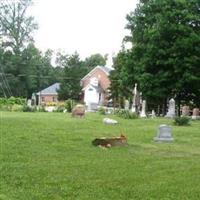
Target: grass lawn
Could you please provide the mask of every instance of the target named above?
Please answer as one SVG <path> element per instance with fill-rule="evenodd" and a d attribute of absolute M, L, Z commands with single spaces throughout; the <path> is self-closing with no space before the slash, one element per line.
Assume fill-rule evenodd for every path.
<path fill-rule="evenodd" d="M 0 135 L 1 139 L 0 148 L 0 200 L 93 200 L 129 200 L 134 199 L 148 200 L 152 199 L 165 200 L 169 199 L 182 200 L 200 199 L 200 121 L 191 122 L 191 126 L 181 127 L 173 126 L 173 134 L 175 141 L 170 144 L 161 144 L 153 142 L 157 127 L 162 123 L 173 125 L 171 120 L 165 119 L 145 119 L 127 120 L 115 117 L 121 124 L 114 126 L 105 125 L 101 122 L 104 116 L 93 113 L 87 114 L 85 119 L 73 119 L 69 115 L 61 113 L 16 113 L 0 112 Z M 92 146 L 91 142 L 95 137 L 102 136 L 113 136 L 118 135 L 122 132 L 127 136 L 129 145 L 126 147 L 117 147 L 106 150 Z"/>

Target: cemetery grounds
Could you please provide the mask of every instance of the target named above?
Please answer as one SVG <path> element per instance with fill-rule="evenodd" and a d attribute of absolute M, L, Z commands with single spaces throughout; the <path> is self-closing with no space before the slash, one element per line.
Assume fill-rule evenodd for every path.
<path fill-rule="evenodd" d="M 129 120 L 112 116 L 112 118 L 119 121 L 119 125 L 106 125 L 101 122 L 105 116 L 95 113 L 87 114 L 84 119 L 80 119 L 72 118 L 69 114 L 59 113 L 29 113 L 1 112 L 0 115 L 0 151 L 0 200 L 107 200 L 156 199 L 163 200 L 172 199 L 176 200 L 193 199 L 200 199 L 200 121 L 192 121 L 190 126 L 185 126 L 181 127 L 173 125 L 172 120 L 163 118 L 149 119 L 139 119 Z M 92 146 L 91 142 L 94 138 L 104 136 L 118 136 L 122 133 L 127 136 L 129 145 L 125 147 L 115 147 L 107 149 Z M 167 124 L 172 126 L 174 141 L 173 143 L 155 143 L 153 140 L 156 134 L 156 130 L 160 124 Z"/>

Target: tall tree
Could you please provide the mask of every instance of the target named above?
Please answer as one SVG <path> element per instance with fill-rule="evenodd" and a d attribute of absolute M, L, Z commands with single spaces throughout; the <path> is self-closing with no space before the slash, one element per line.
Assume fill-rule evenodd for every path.
<path fill-rule="evenodd" d="M 90 71 L 97 66 L 104 66 L 106 65 L 107 55 L 103 56 L 102 55 L 98 53 L 99 54 L 94 54 L 86 58 L 84 62 L 85 62 L 85 66 L 86 66 L 88 72 Z"/>
<path fill-rule="evenodd" d="M 17 1 L 0 1 L 0 34 L 2 35 L 3 39 L 3 43 L 5 47 L 10 47 L 16 55 L 20 53 L 27 43 L 34 41 L 33 40 L 32 34 L 35 29 L 37 29 L 37 25 L 34 21 L 34 18 L 31 16 L 27 16 L 27 10 L 33 2 L 30 0 L 19 0 Z"/>
<path fill-rule="evenodd" d="M 80 95 L 81 90 L 80 83 L 81 78 L 86 74 L 86 68 L 84 67 L 84 63 L 80 60 L 79 55 L 76 51 L 75 53 L 69 56 L 69 55 L 58 54 L 56 61 L 57 65 L 57 66 L 65 68 L 64 69 L 64 71 L 61 83 L 60 90 L 58 91 L 59 95 L 59 99 L 65 100 L 66 99 L 72 98 L 73 99 L 78 100 Z"/>
<path fill-rule="evenodd" d="M 119 105 L 126 97 L 126 99 L 130 99 L 132 95 L 132 90 L 134 86 L 135 80 L 135 75 L 131 73 L 128 72 L 128 70 L 131 66 L 133 62 L 131 55 L 132 55 L 131 51 L 127 50 L 126 50 L 123 48 L 117 55 L 117 56 L 113 58 L 113 66 L 114 70 L 112 70 L 109 77 L 111 81 L 111 84 L 109 89 L 110 91 L 110 98 L 113 99 L 114 103 L 114 104 Z"/>
<path fill-rule="evenodd" d="M 171 97 L 175 97 L 180 106 L 181 100 L 186 102 L 193 101 L 194 104 L 199 105 L 200 99 L 199 87 L 200 83 L 200 33 L 200 4 L 199 0 L 167 0 L 163 1 L 157 0 L 150 0 L 146 1 L 140 1 L 136 10 L 127 16 L 128 23 L 127 27 L 131 32 L 131 37 L 126 38 L 131 42 L 133 46 L 132 50 L 134 63 L 132 66 L 132 73 L 136 73 L 140 86 L 140 87 L 148 101 L 152 104 L 156 104 L 166 102 L 167 98 Z"/>

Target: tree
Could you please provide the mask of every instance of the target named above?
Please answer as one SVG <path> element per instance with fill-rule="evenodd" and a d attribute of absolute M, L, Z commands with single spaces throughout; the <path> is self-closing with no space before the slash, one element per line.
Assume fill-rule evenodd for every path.
<path fill-rule="evenodd" d="M 86 58 L 84 62 L 85 62 L 85 66 L 86 66 L 88 72 L 90 71 L 97 66 L 104 66 L 106 65 L 107 55 L 104 56 L 104 58 L 101 54 L 97 53 L 99 54 L 94 54 L 89 57 Z"/>
<path fill-rule="evenodd" d="M 84 63 L 81 61 L 77 52 L 76 52 L 72 55 L 64 55 L 60 53 L 57 56 L 56 62 L 58 67 L 63 67 L 64 69 L 64 71 L 61 83 L 60 90 L 58 91 L 59 97 L 59 99 L 64 100 L 71 98 L 72 99 L 78 100 L 80 95 L 81 90 L 80 83 L 81 78 L 86 74 L 86 68 L 84 67 Z"/>
<path fill-rule="evenodd" d="M 34 21 L 34 18 L 31 16 L 26 16 L 27 10 L 33 2 L 30 0 L 19 0 L 17 1 L 0 1 L 0 34 L 2 35 L 3 39 L 3 43 L 5 47 L 10 47 L 15 54 L 19 54 L 25 46 L 25 44 L 26 44 L 33 41 L 33 39 L 32 34 L 35 29 L 37 29 L 37 25 Z"/>
<path fill-rule="evenodd" d="M 164 105 L 169 97 L 175 97 L 180 109 L 180 103 L 192 101 L 195 105 L 199 105 L 200 99 L 200 92 L 199 88 L 200 82 L 200 69 L 199 65 L 200 61 L 200 4 L 199 0 L 193 0 L 189 1 L 185 0 L 167 0 L 163 1 L 157 0 L 149 0 L 147 1 L 140 1 L 140 2 L 135 12 L 130 13 L 127 17 L 128 22 L 127 27 L 131 32 L 131 37 L 125 38 L 133 44 L 132 52 L 134 63 L 129 70 L 136 74 L 141 89 L 148 102 L 153 105 L 159 104 Z"/>
<path fill-rule="evenodd" d="M 117 55 L 117 56 L 113 58 L 113 66 L 114 70 L 112 70 L 109 77 L 111 82 L 110 89 L 109 87 L 110 93 L 110 98 L 113 99 L 114 103 L 118 105 L 123 104 L 123 102 L 124 98 L 129 99 L 133 98 L 132 97 L 132 90 L 134 86 L 135 79 L 134 74 L 131 73 L 129 74 L 128 70 L 132 64 L 133 62 L 131 56 L 131 51 L 127 50 L 126 50 L 123 48 Z"/>

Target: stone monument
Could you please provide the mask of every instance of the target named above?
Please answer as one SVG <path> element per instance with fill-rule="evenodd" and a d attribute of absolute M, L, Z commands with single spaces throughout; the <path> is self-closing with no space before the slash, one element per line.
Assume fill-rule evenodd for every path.
<path fill-rule="evenodd" d="M 118 121 L 117 121 L 113 119 L 108 118 L 104 118 L 103 121 L 104 124 L 113 125 L 118 124 Z"/>
<path fill-rule="evenodd" d="M 172 136 L 172 128 L 170 126 L 163 124 L 161 125 L 160 125 L 157 131 L 157 135 L 158 136 L 154 137 L 154 141 L 157 142 L 172 142 L 174 140 Z"/>
<path fill-rule="evenodd" d="M 125 100 L 125 107 L 124 105 L 125 110 L 129 110 L 129 101 L 127 100 Z"/>
<path fill-rule="evenodd" d="M 156 116 L 154 109 L 153 111 L 152 109 L 151 118 L 155 118 Z"/>
<path fill-rule="evenodd" d="M 168 111 L 165 117 L 170 118 L 174 118 L 175 116 L 175 101 L 172 97 L 172 99 L 170 99 L 169 104 Z"/>
<path fill-rule="evenodd" d="M 189 106 L 183 106 L 182 109 L 182 116 L 189 116 L 190 115 L 190 111 Z"/>
<path fill-rule="evenodd" d="M 194 108 L 193 111 L 192 119 L 195 120 L 200 119 L 200 115 L 199 117 L 200 112 L 198 108 Z"/>
<path fill-rule="evenodd" d="M 146 114 L 146 100 L 143 100 L 142 103 L 142 110 L 140 114 L 140 117 L 143 118 L 147 117 Z"/>
<path fill-rule="evenodd" d="M 29 99 L 27 101 L 27 106 L 30 107 L 32 106 L 32 101 L 33 100 Z"/>
<path fill-rule="evenodd" d="M 131 111 L 137 113 L 138 113 L 139 109 L 137 108 L 139 108 L 140 100 L 140 96 L 138 91 L 137 90 L 137 84 L 136 82 L 133 92 L 133 101 Z"/>

